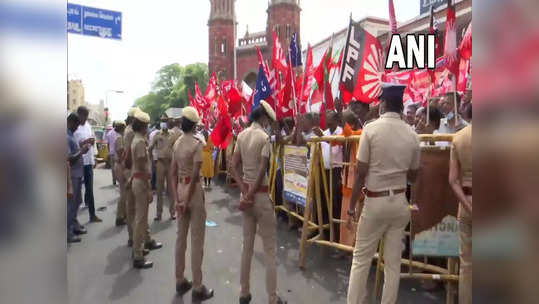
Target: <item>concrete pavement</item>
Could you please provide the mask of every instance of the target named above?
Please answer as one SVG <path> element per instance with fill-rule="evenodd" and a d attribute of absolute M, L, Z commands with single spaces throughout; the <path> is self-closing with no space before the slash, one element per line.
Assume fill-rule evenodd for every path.
<path fill-rule="evenodd" d="M 68 245 L 68 282 L 70 303 L 90 304 L 103 303 L 186 303 L 191 303 L 191 292 L 179 298 L 175 293 L 174 262 L 174 249 L 176 237 L 176 224 L 170 220 L 166 207 L 161 222 L 154 222 L 155 200 L 150 207 L 149 221 L 152 237 L 164 244 L 163 248 L 149 253 L 148 258 L 154 262 L 154 268 L 147 270 L 132 269 L 131 250 L 127 246 L 127 231 L 125 227 L 114 227 L 118 188 L 111 185 L 110 170 L 96 169 L 94 185 L 96 209 L 106 206 L 106 210 L 96 212 L 103 219 L 103 223 L 88 223 L 88 210 L 83 208 L 79 213 L 79 221 L 88 229 L 88 234 L 82 236 L 82 243 Z M 278 289 L 280 294 L 290 303 L 346 303 L 346 297 L 351 257 L 335 258 L 335 250 L 314 246 L 308 252 L 306 271 L 298 269 L 299 232 L 288 230 L 286 222 L 278 221 L 277 238 Z M 237 189 L 214 184 L 212 190 L 205 193 L 208 219 L 217 223 L 217 227 L 207 227 L 203 267 L 204 283 L 215 290 L 215 297 L 205 302 L 223 304 L 238 303 L 241 252 L 242 244 L 241 214 L 236 208 L 239 196 Z M 257 237 L 252 267 L 251 282 L 252 304 L 267 303 L 265 288 L 265 272 L 261 240 Z M 444 291 L 429 292 L 422 290 L 418 281 L 404 279 L 401 283 L 399 303 L 443 303 L 445 296 Z M 191 278 L 189 248 L 188 244 L 186 277 Z M 370 284 L 372 289 L 374 278 L 371 274 Z"/>

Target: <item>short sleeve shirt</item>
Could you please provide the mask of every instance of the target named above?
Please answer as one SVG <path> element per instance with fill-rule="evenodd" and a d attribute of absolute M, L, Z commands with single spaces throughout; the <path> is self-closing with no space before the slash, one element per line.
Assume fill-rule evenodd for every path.
<path fill-rule="evenodd" d="M 198 162 L 202 163 L 202 153 L 204 146 L 203 142 L 199 138 L 195 136 L 191 133 L 187 133 L 180 136 L 173 146 L 172 161 L 176 163 L 178 169 L 177 173 L 179 177 L 187 177 L 193 175 L 194 165 Z"/>
<path fill-rule="evenodd" d="M 264 158 L 269 158 L 271 151 L 270 137 L 265 131 L 260 124 L 253 122 L 251 126 L 243 131 L 238 135 L 235 153 L 240 153 L 242 162 L 243 176 L 244 181 L 248 183 L 254 183 L 256 180 L 260 166 Z M 263 180 L 262 185 L 267 185 L 267 175 Z"/>
<path fill-rule="evenodd" d="M 147 141 L 145 137 L 137 133 L 134 137 L 131 145 L 131 149 L 133 164 L 133 168 L 135 172 L 145 172 L 150 173 L 149 164 L 150 164 L 148 155 L 148 151 L 147 149 L 148 145 Z M 141 165 L 139 165 L 138 160 L 144 157 L 147 161 L 147 165 L 144 167 L 137 167 Z"/>
<path fill-rule="evenodd" d="M 135 134 L 131 126 L 132 125 L 130 125 L 126 127 L 125 132 L 123 138 L 124 147 L 131 147 L 132 142 L 135 135 Z"/>
<path fill-rule="evenodd" d="M 172 149 L 176 142 L 183 133 L 179 128 L 175 127 L 169 131 L 169 132 L 171 136 L 170 139 L 170 148 Z"/>
<path fill-rule="evenodd" d="M 460 170 L 459 175 L 463 185 L 468 186 L 472 186 L 472 125 L 468 125 L 468 126 L 456 133 L 453 139 L 451 146 L 451 152 L 450 156 L 452 160 L 457 160 L 460 166 Z"/>
<path fill-rule="evenodd" d="M 67 132 L 68 157 L 69 157 L 76 154 L 80 151 L 80 148 L 79 143 L 72 132 L 68 129 Z M 83 175 L 83 161 L 82 157 L 83 156 L 79 157 L 75 163 L 71 164 L 70 163 L 71 171 L 71 177 L 74 178 L 82 177 Z"/>
<path fill-rule="evenodd" d="M 92 130 L 91 126 L 87 120 L 84 125 L 80 125 L 74 134 L 77 141 L 80 142 L 86 140 L 90 138 L 95 138 L 94 132 Z M 87 153 L 86 153 L 82 156 L 84 165 L 94 165 L 95 163 L 94 155 L 96 154 L 95 151 L 94 145 L 88 151 Z"/>
<path fill-rule="evenodd" d="M 410 169 L 414 170 L 419 168 L 420 162 L 420 145 L 418 136 L 409 125 L 404 122 L 397 113 L 390 112 L 381 115 L 380 119 L 372 122 L 364 127 L 361 137 L 357 157 L 358 161 L 365 163 L 369 166 L 365 182 L 365 186 L 372 191 L 380 191 L 405 188 L 407 184 L 407 173 Z"/>
<path fill-rule="evenodd" d="M 168 132 L 161 131 L 157 133 L 153 139 L 154 143 L 154 151 L 157 151 L 157 158 L 160 159 L 170 159 L 172 155 L 172 149 L 173 143 L 170 142 L 172 138 L 172 135 Z"/>

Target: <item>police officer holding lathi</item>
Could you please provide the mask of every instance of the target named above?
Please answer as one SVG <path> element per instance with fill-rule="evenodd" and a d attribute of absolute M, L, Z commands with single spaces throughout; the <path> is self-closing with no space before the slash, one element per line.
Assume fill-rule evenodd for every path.
<path fill-rule="evenodd" d="M 408 124 L 402 120 L 404 85 L 382 84 L 382 93 L 380 98 L 382 115 L 376 120 L 366 125 L 361 136 L 357 157 L 357 173 L 348 212 L 347 225 L 352 226 L 352 218 L 356 217 L 356 205 L 361 190 L 366 196 L 358 225 L 349 284 L 347 303 L 352 304 L 364 303 L 367 298 L 367 280 L 372 259 L 375 253 L 380 239 L 384 238 L 384 270 L 385 278 L 381 304 L 392 304 L 397 303 L 400 275 L 402 240 L 404 236 L 404 230 L 410 219 L 410 210 L 405 194 L 408 181 L 413 183 L 417 176 L 420 158 L 420 148 L 418 136 Z"/>
<path fill-rule="evenodd" d="M 243 213 L 243 249 L 241 263 L 241 290 L 239 304 L 249 304 L 252 298 L 250 291 L 250 273 L 256 232 L 257 228 L 262 239 L 265 257 L 266 277 L 266 287 L 270 304 L 279 304 L 286 303 L 277 294 L 276 255 L 276 222 L 274 208 L 268 192 L 267 170 L 271 151 L 270 138 L 264 127 L 270 127 L 272 122 L 276 120 L 276 113 L 266 101 L 262 100 L 251 114 L 252 124 L 238 135 L 236 146 L 232 159 L 231 170 L 234 179 L 239 182 L 241 191 L 240 208 Z"/>
<path fill-rule="evenodd" d="M 198 113 L 195 108 L 188 106 L 183 109 L 181 127 L 183 133 L 174 144 L 170 172 L 170 177 L 172 192 L 178 214 L 178 226 L 176 246 L 176 290 L 178 294 L 183 295 L 193 287 L 192 295 L 193 301 L 202 301 L 212 298 L 214 292 L 202 284 L 202 263 L 204 248 L 206 213 L 204 192 L 200 182 L 200 171 L 202 163 L 202 150 L 205 144 L 195 135 L 195 128 L 200 119 Z M 193 283 L 184 277 L 186 244 L 189 228 L 191 228 L 191 262 Z"/>

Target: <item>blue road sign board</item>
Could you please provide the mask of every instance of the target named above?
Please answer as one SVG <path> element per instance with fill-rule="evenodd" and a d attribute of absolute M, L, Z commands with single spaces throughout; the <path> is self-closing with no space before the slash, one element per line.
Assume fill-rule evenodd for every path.
<path fill-rule="evenodd" d="M 68 3 L 67 18 L 68 24 L 67 26 L 68 32 L 109 39 L 122 40 L 122 13 L 108 10 L 72 4 Z"/>
<path fill-rule="evenodd" d="M 68 3 L 67 6 L 67 30 L 69 33 L 82 34 L 82 6 L 80 5 Z"/>

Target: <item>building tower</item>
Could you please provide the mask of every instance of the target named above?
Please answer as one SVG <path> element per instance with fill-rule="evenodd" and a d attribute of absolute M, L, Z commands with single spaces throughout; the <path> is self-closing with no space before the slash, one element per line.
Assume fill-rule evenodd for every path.
<path fill-rule="evenodd" d="M 273 50 L 273 31 L 276 31 L 284 51 L 287 56 L 292 34 L 296 32 L 298 33 L 298 43 L 300 43 L 300 48 L 301 50 L 300 29 L 300 14 L 301 10 L 300 5 L 300 0 L 271 0 L 271 1 L 267 10 L 268 15 L 267 30 L 266 30 L 268 46 L 268 50 Z"/>
<path fill-rule="evenodd" d="M 209 68 L 210 76 L 214 71 L 220 79 L 231 79 L 234 77 L 235 63 L 235 32 L 236 28 L 235 7 L 234 8 L 235 0 L 210 0 L 211 4 L 211 10 L 208 23 L 209 31 Z"/>

